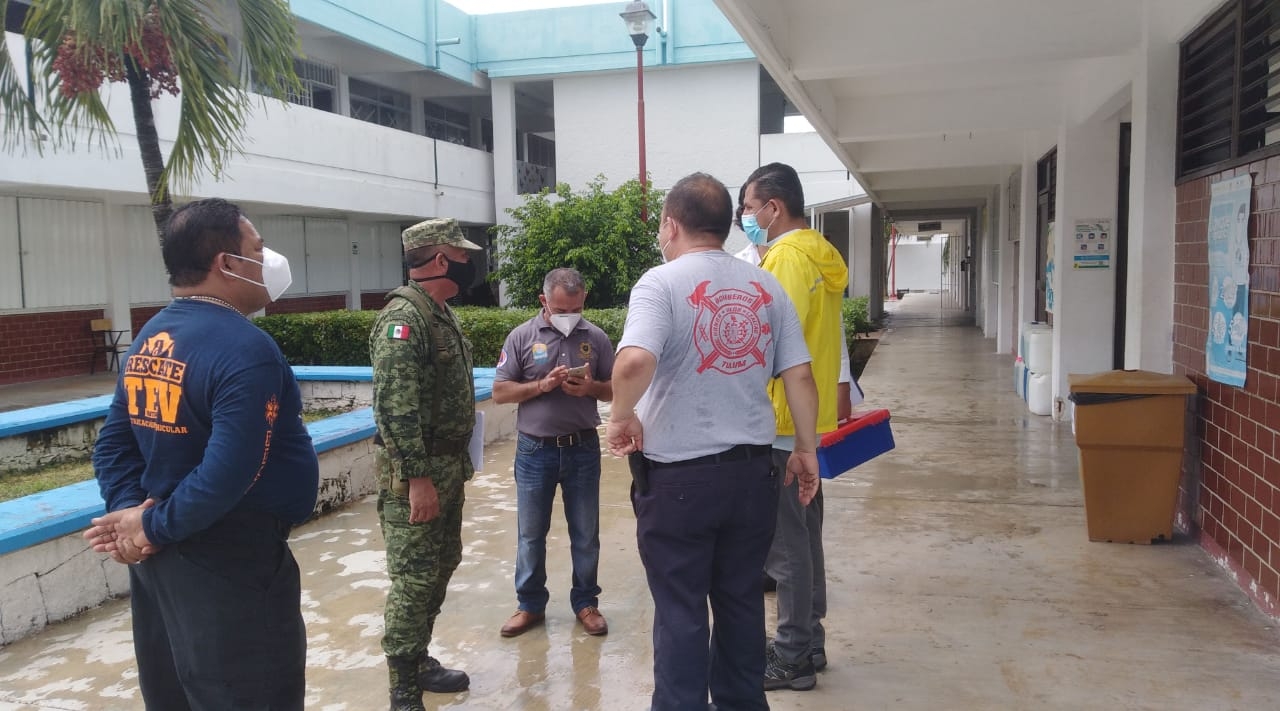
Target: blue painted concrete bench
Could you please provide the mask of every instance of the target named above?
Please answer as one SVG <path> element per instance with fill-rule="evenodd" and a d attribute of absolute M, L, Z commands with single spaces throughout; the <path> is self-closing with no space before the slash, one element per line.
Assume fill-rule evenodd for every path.
<path fill-rule="evenodd" d="M 0 555 L 88 528 L 91 518 L 104 513 L 104 505 L 95 479 L 0 503 Z M 0 436 L 10 436 L 105 416 L 112 396 L 101 396 L 0 414 Z M 363 408 L 308 424 L 317 454 L 374 436 L 375 429 L 371 408 Z M 295 366 L 294 371 L 299 380 L 371 382 L 371 369 L 366 367 Z M 491 398 L 495 368 L 476 368 L 473 372 L 477 403 Z"/>
<path fill-rule="evenodd" d="M 14 436 L 89 420 L 100 419 L 106 416 L 113 395 L 104 395 L 0 413 L 0 438 Z"/>

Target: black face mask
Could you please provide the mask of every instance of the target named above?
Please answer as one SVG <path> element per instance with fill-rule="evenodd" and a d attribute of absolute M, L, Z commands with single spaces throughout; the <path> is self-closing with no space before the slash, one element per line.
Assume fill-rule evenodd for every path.
<path fill-rule="evenodd" d="M 452 281 L 457 287 L 460 294 L 470 289 L 475 279 L 476 273 L 476 267 L 469 259 L 462 261 L 454 261 L 445 256 L 448 264 L 446 274 L 417 280 L 420 283 L 440 279 L 446 279 Z"/>

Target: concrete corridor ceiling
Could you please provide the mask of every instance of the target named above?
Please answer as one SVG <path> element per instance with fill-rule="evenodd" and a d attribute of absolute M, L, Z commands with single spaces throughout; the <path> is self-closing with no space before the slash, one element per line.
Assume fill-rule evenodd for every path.
<path fill-rule="evenodd" d="M 714 0 L 772 76 L 878 204 L 890 211 L 963 209 L 981 206 L 1023 160 L 1025 152 L 1045 151 L 1055 143 L 1058 125 L 1071 118 L 1064 106 L 1087 106 L 1091 112 L 1127 93 L 1134 52 L 1141 39 L 1144 0 Z"/>

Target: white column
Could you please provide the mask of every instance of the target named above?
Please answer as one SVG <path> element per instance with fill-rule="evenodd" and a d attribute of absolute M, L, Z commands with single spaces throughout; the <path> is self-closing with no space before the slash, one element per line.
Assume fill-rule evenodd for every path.
<path fill-rule="evenodd" d="M 104 316 L 112 320 L 114 329 L 128 332 L 121 339 L 122 344 L 131 343 L 131 320 L 130 281 L 137 276 L 132 272 L 137 268 L 129 257 L 129 241 L 126 230 L 123 206 L 105 199 L 103 206 L 103 220 L 104 248 L 107 294 L 108 296 Z M 154 248 L 160 249 L 157 243 Z"/>
<path fill-rule="evenodd" d="M 511 224 L 511 219 L 505 210 L 518 206 L 517 182 L 515 82 L 511 79 L 501 78 L 492 80 L 490 87 L 492 100 L 494 198 L 497 224 Z M 504 285 L 500 285 L 499 300 L 504 306 L 508 301 Z"/>
<path fill-rule="evenodd" d="M 997 229 L 998 216 L 1002 209 L 1001 190 L 998 186 L 992 188 L 984 214 L 982 237 L 979 243 L 982 253 L 979 260 L 983 267 L 979 270 L 981 300 L 984 312 L 983 331 L 986 337 L 993 338 L 997 337 L 998 324 L 999 264 L 991 258 L 993 245 L 1003 253 L 1003 247 Z"/>
<path fill-rule="evenodd" d="M 1016 229 L 1010 223 L 1011 206 L 1017 202 L 1012 195 L 1009 182 L 1005 181 L 998 190 L 1000 197 L 996 219 L 997 228 L 995 238 L 999 240 L 999 262 L 997 266 L 998 271 L 996 347 L 998 353 L 1006 354 L 1011 352 L 1016 331 L 1015 319 L 1016 295 L 1013 290 L 1013 276 L 1017 267 L 1014 262 L 1014 246 L 1010 232 Z"/>
<path fill-rule="evenodd" d="M 1166 39 L 1156 10 L 1145 3 L 1141 46 L 1136 52 L 1132 107 L 1132 151 L 1131 156 L 1125 354 L 1125 367 L 1171 373 L 1172 359 L 1175 192 L 1175 151 L 1177 131 L 1177 86 L 1179 47 L 1174 39 Z"/>
<path fill-rule="evenodd" d="M 349 244 L 349 286 L 346 309 L 356 311 L 361 310 L 362 278 L 362 260 L 366 258 L 366 254 L 371 247 L 371 227 L 367 224 L 360 223 L 348 218 L 347 223 L 347 233 Z"/>
<path fill-rule="evenodd" d="M 1067 375 L 1073 373 L 1088 373 L 1110 370 L 1112 365 L 1115 294 L 1114 266 L 1104 269 L 1074 269 L 1072 260 L 1079 250 L 1073 227 L 1077 221 L 1111 220 L 1114 230 L 1117 196 L 1119 133 L 1119 119 L 1113 117 L 1061 128 L 1059 132 L 1057 163 L 1058 178 L 1055 229 L 1055 294 L 1053 340 L 1053 377 L 1054 415 L 1056 419 L 1069 418 Z"/>
<path fill-rule="evenodd" d="M 850 258 L 850 282 L 848 294 L 852 297 L 871 296 L 874 282 L 872 252 L 873 246 L 872 203 L 855 206 L 849 210 Z"/>

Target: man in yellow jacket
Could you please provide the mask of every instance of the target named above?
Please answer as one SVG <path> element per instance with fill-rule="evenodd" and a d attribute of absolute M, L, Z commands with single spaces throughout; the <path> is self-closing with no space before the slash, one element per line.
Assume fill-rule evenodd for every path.
<path fill-rule="evenodd" d="M 773 162 L 754 171 L 744 183 L 741 204 L 741 227 L 753 244 L 770 245 L 759 266 L 775 276 L 794 303 L 812 359 L 812 371 L 819 395 L 818 434 L 836 430 L 838 405 L 836 396 L 841 357 L 841 305 L 848 282 L 848 268 L 842 256 L 819 232 L 808 228 L 804 215 L 803 187 L 793 167 Z M 816 684 L 816 671 L 826 666 L 825 633 L 821 621 L 826 612 L 826 587 L 822 538 L 823 498 L 821 488 L 807 506 L 800 506 L 794 491 L 781 492 L 775 533 L 765 570 L 777 582 L 778 630 L 768 647 L 764 683 L 765 689 L 811 690 Z M 782 382 L 774 378 L 769 387 L 778 432 L 773 451 L 774 461 L 783 468 L 794 447 L 794 425 Z"/>

